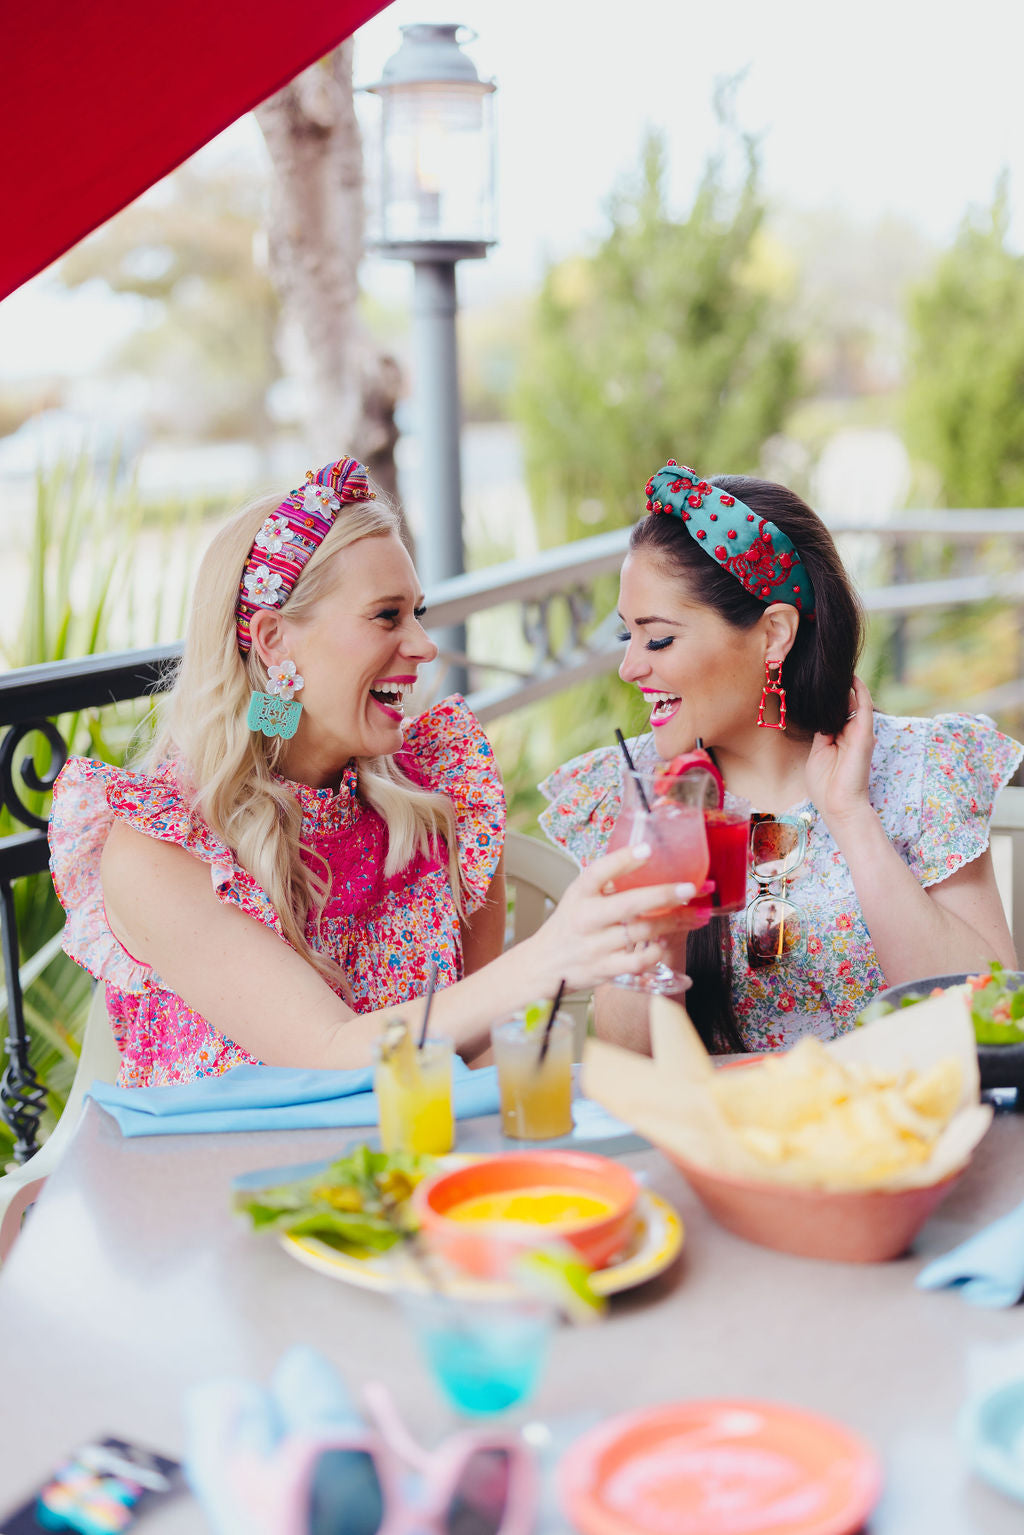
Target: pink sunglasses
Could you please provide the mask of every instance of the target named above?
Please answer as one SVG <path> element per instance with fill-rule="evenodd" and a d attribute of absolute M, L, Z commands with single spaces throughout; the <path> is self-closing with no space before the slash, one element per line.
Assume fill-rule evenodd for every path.
<path fill-rule="evenodd" d="M 408 1434 L 384 1385 L 370 1383 L 364 1394 L 376 1428 L 307 1429 L 289 1434 L 270 1458 L 234 1452 L 233 1483 L 252 1508 L 253 1528 L 274 1531 L 276 1535 L 401 1535 L 425 1529 L 444 1535 L 529 1535 L 534 1528 L 540 1482 L 532 1453 L 516 1434 L 489 1429 L 459 1431 L 428 1453 Z M 423 1478 L 412 1498 L 407 1490 L 407 1469 Z"/>

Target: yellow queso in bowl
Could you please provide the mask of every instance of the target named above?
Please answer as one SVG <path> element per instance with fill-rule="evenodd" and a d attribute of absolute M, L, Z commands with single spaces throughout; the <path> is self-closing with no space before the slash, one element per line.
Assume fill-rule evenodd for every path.
<path fill-rule="evenodd" d="M 451 1220 L 467 1222 L 485 1222 L 508 1221 L 546 1226 L 557 1225 L 566 1227 L 611 1214 L 615 1206 L 610 1199 L 589 1194 L 576 1189 L 538 1186 L 475 1195 L 449 1208 L 447 1214 Z"/>

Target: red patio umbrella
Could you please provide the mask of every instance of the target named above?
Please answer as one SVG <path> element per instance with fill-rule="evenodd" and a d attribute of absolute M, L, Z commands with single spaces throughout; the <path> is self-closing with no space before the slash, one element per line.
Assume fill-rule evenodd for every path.
<path fill-rule="evenodd" d="M 238 118 L 324 54 L 384 6 L 384 0 L 35 0 L 34 4 L 8 2 L 0 20 L 0 188 L 0 299 L 33 276 Z"/>

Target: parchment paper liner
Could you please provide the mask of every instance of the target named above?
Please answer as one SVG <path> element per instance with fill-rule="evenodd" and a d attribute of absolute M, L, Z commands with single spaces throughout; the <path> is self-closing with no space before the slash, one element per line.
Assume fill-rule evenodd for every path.
<path fill-rule="evenodd" d="M 958 1106 L 927 1159 L 874 1184 L 846 1183 L 825 1177 L 809 1182 L 804 1174 L 756 1158 L 739 1140 L 720 1110 L 708 1084 L 716 1069 L 684 1007 L 659 996 L 652 998 L 650 1012 L 653 1059 L 595 1039 L 587 1040 L 583 1056 L 582 1091 L 659 1147 L 710 1170 L 740 1178 L 811 1187 L 863 1191 L 866 1187 L 892 1190 L 931 1185 L 962 1169 L 991 1122 L 992 1108 L 979 1102 L 980 1087 L 975 1038 L 966 1001 L 967 987 L 955 987 L 937 997 L 877 1019 L 826 1044 L 826 1051 L 844 1063 L 858 1061 L 896 1072 L 909 1067 L 922 1073 L 944 1057 L 955 1056 L 962 1068 L 962 1086 Z M 758 1068 L 735 1066 L 730 1071 Z"/>

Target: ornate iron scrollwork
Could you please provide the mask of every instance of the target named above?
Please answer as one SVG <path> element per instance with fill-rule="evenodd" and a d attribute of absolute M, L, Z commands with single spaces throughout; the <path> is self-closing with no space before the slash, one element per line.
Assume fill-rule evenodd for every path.
<path fill-rule="evenodd" d="M 19 971 L 19 947 L 11 883 L 5 880 L 0 885 L 0 932 L 7 989 L 8 1028 L 6 1042 L 7 1065 L 0 1082 L 0 1113 L 15 1136 L 14 1161 L 24 1163 L 38 1147 L 38 1129 L 47 1094 L 30 1066 Z"/>
<path fill-rule="evenodd" d="M 7 1064 L 0 1082 L 0 1115 L 15 1135 L 14 1158 L 19 1164 L 27 1160 L 37 1150 L 39 1125 L 47 1095 L 30 1064 L 20 979 L 20 952 L 11 883 L 6 877 L 0 883 L 0 912 L 3 956 L 7 993 Z M 40 717 L 11 726 L 0 741 L 0 801 L 13 817 L 35 832 L 45 834 L 48 820 L 31 809 L 22 797 L 22 792 L 44 793 L 51 789 L 68 756 L 68 745 L 52 721 Z M 23 740 L 32 735 L 41 735 L 48 744 L 50 756 L 46 767 L 38 772 L 31 752 L 16 761 L 16 753 Z"/>
<path fill-rule="evenodd" d="M 68 746 L 55 725 L 48 719 L 36 719 L 12 726 L 0 742 L 0 802 L 15 818 L 31 828 L 46 832 L 47 820 L 32 811 L 19 796 L 19 786 L 15 775 L 30 792 L 41 793 L 51 789 L 68 756 Z M 18 746 L 24 739 L 33 734 L 41 735 L 50 746 L 50 760 L 42 774 L 37 773 L 33 757 L 27 753 L 15 767 L 15 753 Z"/>
<path fill-rule="evenodd" d="M 3 1119 L 14 1133 L 13 1161 L 20 1166 L 39 1150 L 38 1135 L 40 1121 L 46 1100 L 46 1091 L 27 1062 L 23 1065 L 12 1056 L 0 1082 L 0 1102 L 3 1108 Z"/>

